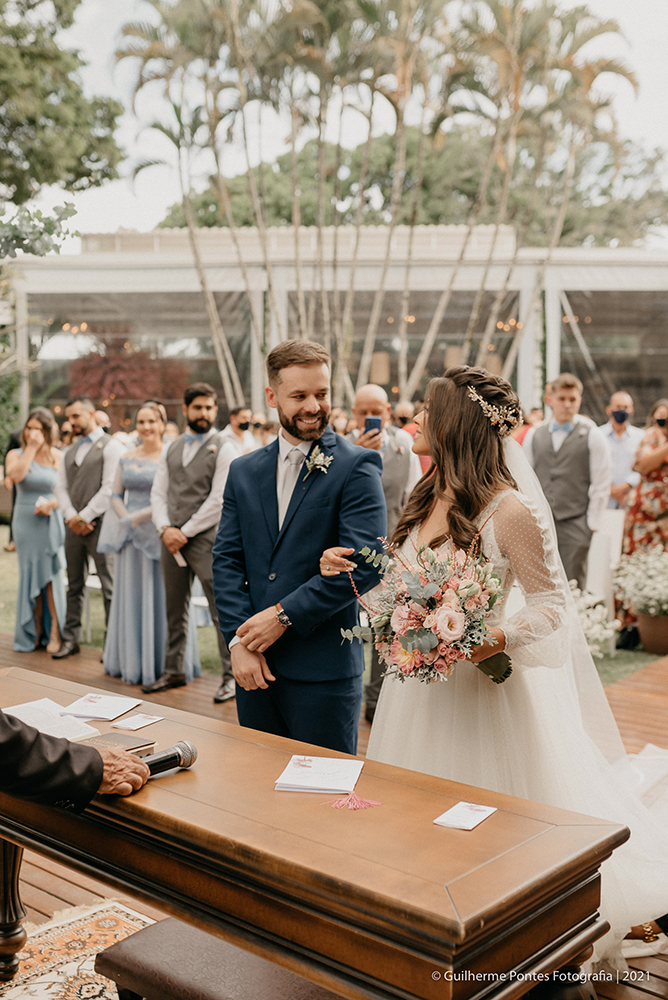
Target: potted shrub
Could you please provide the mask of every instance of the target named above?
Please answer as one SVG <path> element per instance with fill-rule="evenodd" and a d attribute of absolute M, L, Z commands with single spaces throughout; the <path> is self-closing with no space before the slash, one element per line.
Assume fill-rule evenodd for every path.
<path fill-rule="evenodd" d="M 603 658 L 612 638 L 619 628 L 619 622 L 608 620 L 608 610 L 604 602 L 587 591 L 581 592 L 577 586 L 576 581 L 570 580 L 569 584 L 575 605 L 591 655 L 596 658 Z"/>
<path fill-rule="evenodd" d="M 625 607 L 636 615 L 639 633 L 643 646 L 647 652 L 663 655 L 668 654 L 668 551 L 658 547 L 638 548 L 631 556 L 622 556 L 615 580 L 617 595 Z"/>

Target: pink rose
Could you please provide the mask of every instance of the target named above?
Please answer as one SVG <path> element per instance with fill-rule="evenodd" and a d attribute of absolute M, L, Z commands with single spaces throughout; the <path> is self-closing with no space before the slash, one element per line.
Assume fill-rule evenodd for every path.
<path fill-rule="evenodd" d="M 412 602 L 409 606 L 410 613 L 412 617 L 420 622 L 424 621 L 427 614 L 427 609 L 422 605 L 416 602 Z"/>
<path fill-rule="evenodd" d="M 459 604 L 458 596 L 454 588 L 451 587 L 442 594 L 441 604 L 455 608 L 457 608 Z"/>
<path fill-rule="evenodd" d="M 451 643 L 461 638 L 464 632 L 465 624 L 465 615 L 461 612 L 455 610 L 448 606 L 441 606 L 433 613 L 434 625 L 435 631 L 442 640 L 448 643 Z"/>
<path fill-rule="evenodd" d="M 473 610 L 479 603 L 477 598 L 470 598 L 466 600 L 464 606 L 467 611 Z"/>
<path fill-rule="evenodd" d="M 448 652 L 450 648 L 445 642 L 439 642 L 437 649 L 439 656 L 445 656 Z"/>
<path fill-rule="evenodd" d="M 457 591 L 461 583 L 461 579 L 457 576 L 453 576 L 448 583 L 448 587 L 454 591 Z"/>
<path fill-rule="evenodd" d="M 434 663 L 438 656 L 438 652 L 436 648 L 422 654 L 423 663 L 429 665 Z"/>
<path fill-rule="evenodd" d="M 390 626 L 395 634 L 404 635 L 409 626 L 410 614 L 409 607 L 405 604 L 400 604 L 393 611 L 390 621 Z"/>
<path fill-rule="evenodd" d="M 408 651 L 403 647 L 398 639 L 391 645 L 391 654 L 393 663 L 405 674 L 410 674 L 413 670 L 422 664 L 422 655 L 419 650 Z"/>
<path fill-rule="evenodd" d="M 452 665 L 448 665 L 444 659 L 440 658 L 435 660 L 433 665 L 436 670 L 440 673 L 447 677 L 451 675 L 453 670 Z"/>

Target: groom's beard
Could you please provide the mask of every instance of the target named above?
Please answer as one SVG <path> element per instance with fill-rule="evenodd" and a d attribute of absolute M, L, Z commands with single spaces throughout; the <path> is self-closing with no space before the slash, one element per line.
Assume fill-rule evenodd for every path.
<path fill-rule="evenodd" d="M 188 419 L 188 426 L 194 434 L 202 433 L 206 434 L 212 428 L 212 422 L 205 418 L 200 418 L 192 421 Z"/>
<path fill-rule="evenodd" d="M 282 411 L 280 407 L 276 407 L 281 425 L 290 435 L 299 440 L 306 441 L 318 440 L 322 435 L 328 423 L 328 414 L 321 410 L 316 414 L 298 414 L 295 418 L 291 419 Z M 311 428 L 305 428 L 300 426 L 295 422 L 298 416 L 309 419 L 313 419 L 315 422 Z"/>

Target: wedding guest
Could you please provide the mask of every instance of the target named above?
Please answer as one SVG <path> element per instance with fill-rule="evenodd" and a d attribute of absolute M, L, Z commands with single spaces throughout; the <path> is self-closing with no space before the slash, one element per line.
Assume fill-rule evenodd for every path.
<path fill-rule="evenodd" d="M 600 427 L 606 438 L 611 455 L 612 469 L 612 481 L 607 506 L 612 509 L 621 509 L 632 487 L 637 486 L 640 480 L 640 474 L 634 470 L 635 456 L 644 436 L 644 430 L 631 424 L 634 413 L 634 403 L 630 394 L 620 390 L 611 396 L 606 411 L 610 421 Z"/>
<path fill-rule="evenodd" d="M 60 430 L 60 443 L 63 450 L 72 442 L 73 435 L 71 425 L 68 421 L 63 421 Z"/>
<path fill-rule="evenodd" d="M 234 699 L 235 691 L 228 650 L 218 624 L 212 585 L 212 548 L 221 513 L 222 483 L 226 474 L 221 437 L 214 427 L 218 410 L 215 390 L 207 383 L 197 383 L 186 388 L 183 410 L 189 429 L 161 454 L 151 493 L 153 522 L 162 541 L 161 562 L 166 595 L 168 630 L 164 672 L 154 683 L 143 687 L 147 694 L 185 685 L 187 681 L 184 662 L 187 638 L 191 592 L 194 576 L 198 577 L 203 587 L 217 635 L 222 667 L 222 681 L 214 697 L 216 703 Z"/>
<path fill-rule="evenodd" d="M 5 470 L 17 489 L 17 500 L 14 508 L 13 523 L 19 566 L 19 583 L 17 597 L 14 650 L 26 652 L 45 647 L 48 653 L 55 653 L 61 646 L 61 631 L 65 624 L 66 599 L 63 578 L 65 529 L 54 490 L 62 455 L 53 445 L 52 436 L 56 422 L 49 410 L 37 407 L 31 413 L 21 434 L 21 447 L 8 453 Z"/>
<path fill-rule="evenodd" d="M 579 378 L 569 373 L 563 373 L 550 385 L 549 404 L 552 409 L 552 419 L 528 431 L 523 446 L 527 459 L 535 470 L 555 519 L 559 551 L 568 580 L 575 579 L 581 591 L 585 588 L 587 560 L 592 534 L 598 527 L 610 492 L 611 460 L 607 442 L 602 432 L 591 420 L 579 414 L 583 388 Z"/>
<path fill-rule="evenodd" d="M 415 407 L 413 403 L 409 401 L 401 401 L 395 404 L 393 412 L 393 420 L 396 426 L 403 428 L 414 438 L 417 430 L 417 426 L 414 422 L 415 411 Z"/>
<path fill-rule="evenodd" d="M 386 521 L 379 452 L 354 446 L 327 427 L 330 408 L 330 357 L 320 343 L 290 339 L 276 346 L 267 356 L 267 403 L 278 411 L 281 427 L 278 441 L 233 461 L 226 486 L 220 525 L 214 548 L 214 581 L 221 626 L 230 645 L 237 688 L 237 708 L 240 725 L 355 754 L 362 694 L 363 652 L 358 644 L 341 645 L 340 629 L 357 624 L 357 608 L 348 576 L 330 582 L 319 575 L 320 543 L 345 545 L 355 552 L 386 533 Z M 353 574 L 358 591 L 365 592 L 378 581 L 378 570 L 361 560 Z"/>
<path fill-rule="evenodd" d="M 349 416 L 348 412 L 343 407 L 333 407 L 330 416 L 329 423 L 335 432 L 345 436 L 346 430 L 348 424 Z"/>
<path fill-rule="evenodd" d="M 175 440 L 179 437 L 180 433 L 178 426 L 175 422 L 171 421 L 167 421 L 165 427 L 165 431 L 163 436 L 166 444 L 170 440 Z"/>
<path fill-rule="evenodd" d="M 90 558 L 94 561 L 101 586 L 105 612 L 105 623 L 108 623 L 112 591 L 112 579 L 107 555 L 97 550 L 102 516 L 108 507 L 118 463 L 125 450 L 124 446 L 97 426 L 94 415 L 94 405 L 88 396 L 76 396 L 68 402 L 64 411 L 77 440 L 65 450 L 58 474 L 55 491 L 66 524 L 65 547 L 68 580 L 67 611 L 60 649 L 51 654 L 54 659 L 61 659 L 78 653 L 81 636 L 81 617 L 83 606 L 85 582 Z"/>
<path fill-rule="evenodd" d="M 229 412 L 229 423 L 220 434 L 221 443 L 234 449 L 235 457 L 248 453 L 257 447 L 257 443 L 250 429 L 251 423 L 251 412 L 250 408 L 242 406 L 233 408 Z"/>
<path fill-rule="evenodd" d="M 264 413 L 258 411 L 252 414 L 251 419 L 251 431 L 255 439 L 256 447 L 263 447 L 262 436 L 262 429 L 267 420 Z"/>
<path fill-rule="evenodd" d="M 103 659 L 105 674 L 122 677 L 128 683 L 150 685 L 163 673 L 167 633 L 164 586 L 160 566 L 161 544 L 151 518 L 150 494 L 162 451 L 166 414 L 161 404 L 150 402 L 142 406 L 137 413 L 135 429 L 141 441 L 140 446 L 122 456 L 118 465 L 110 507 L 105 515 L 98 544 L 99 552 L 115 552 L 114 581 L 107 640 Z M 195 626 L 189 628 L 183 672 L 188 680 L 201 672 Z"/>
<path fill-rule="evenodd" d="M 12 493 L 12 514 L 16 503 L 17 494 L 16 485 L 12 479 L 7 474 L 7 458 L 10 452 L 21 448 L 22 444 L 20 431 L 12 431 L 9 436 L 8 444 L 4 459 L 4 485 L 7 490 Z M 8 542 L 4 546 L 5 551 L 10 552 L 16 551 L 16 545 L 13 536 L 12 517 L 10 521 Z"/>
<path fill-rule="evenodd" d="M 272 421 L 268 421 L 263 424 L 262 431 L 261 446 L 264 447 L 276 440 L 280 428 L 280 424 Z"/>
<path fill-rule="evenodd" d="M 103 409 L 99 409 L 94 412 L 95 419 L 97 426 L 102 428 L 105 433 L 110 433 L 111 425 L 111 420 L 107 412 Z"/>
<path fill-rule="evenodd" d="M 635 457 L 634 469 L 639 475 L 639 483 L 630 490 L 627 499 L 623 546 L 623 553 L 630 555 L 640 548 L 655 547 L 668 550 L 668 399 L 663 398 L 656 401 L 650 410 L 645 432 Z M 634 649 L 640 642 L 635 615 L 631 609 L 626 609 L 622 618 L 623 627 L 617 639 L 617 648 Z"/>
<path fill-rule="evenodd" d="M 390 406 L 386 392 L 378 385 L 368 384 L 357 391 L 353 408 L 353 414 L 357 422 L 357 429 L 347 438 L 359 446 L 379 452 L 382 460 L 382 484 L 387 513 L 388 537 L 392 534 L 411 493 L 423 474 L 419 457 L 412 451 L 413 439 L 409 433 L 390 423 Z M 368 722 L 372 722 L 382 682 L 383 669 L 376 649 L 372 646 L 371 679 L 365 690 L 365 716 Z M 380 430 L 365 431 L 365 421 L 369 416 L 380 419 Z M 412 410 L 412 404 L 400 404 L 402 417 Z"/>

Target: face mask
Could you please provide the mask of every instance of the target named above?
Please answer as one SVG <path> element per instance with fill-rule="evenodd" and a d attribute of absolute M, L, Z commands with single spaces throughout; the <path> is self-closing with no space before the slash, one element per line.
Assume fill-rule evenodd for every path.
<path fill-rule="evenodd" d="M 245 421 L 238 424 L 238 428 L 243 431 L 245 431 L 249 429 L 250 423 L 249 421 Z"/>
<path fill-rule="evenodd" d="M 656 424 L 660 427 L 665 427 L 667 422 L 667 418 L 656 418 Z"/>
<path fill-rule="evenodd" d="M 409 418 L 406 416 L 399 416 L 397 419 L 399 424 L 403 425 L 404 426 L 409 423 Z"/>
<path fill-rule="evenodd" d="M 261 422 L 257 422 L 257 421 L 253 423 L 253 427 L 256 429 L 259 429 L 263 427 L 263 423 Z"/>
<path fill-rule="evenodd" d="M 617 410 L 613 410 L 611 414 L 616 423 L 620 423 L 620 424 L 625 422 L 631 417 L 628 411 L 624 409 L 619 409 Z"/>

